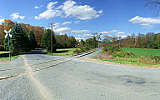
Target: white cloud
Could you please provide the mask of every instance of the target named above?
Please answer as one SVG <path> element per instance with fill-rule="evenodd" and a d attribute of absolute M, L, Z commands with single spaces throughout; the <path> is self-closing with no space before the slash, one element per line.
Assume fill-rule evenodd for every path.
<path fill-rule="evenodd" d="M 118 30 L 111 30 L 111 31 L 99 32 L 102 33 L 104 36 L 105 34 L 109 37 L 115 37 L 116 36 L 117 37 L 121 36 L 119 37 L 124 38 L 126 37 L 125 32 L 122 32 Z M 112 35 L 108 33 L 115 33 L 113 34 L 115 35 L 112 34 Z"/>
<path fill-rule="evenodd" d="M 80 37 L 75 37 L 76 40 L 84 40 L 86 38 Z"/>
<path fill-rule="evenodd" d="M 70 32 L 71 30 L 71 28 L 65 27 L 61 27 L 63 28 L 59 28 L 54 31 L 57 33 L 61 33 Z"/>
<path fill-rule="evenodd" d="M 121 38 L 126 38 L 128 36 L 126 35 L 122 35 Z"/>
<path fill-rule="evenodd" d="M 148 18 L 137 16 L 133 18 L 128 21 L 134 24 L 138 24 L 144 26 L 149 26 L 153 24 L 160 24 L 160 18 L 149 18 L 148 16 Z"/>
<path fill-rule="evenodd" d="M 1 17 L 3 16 L 0 16 L 0 23 L 3 23 L 4 21 L 5 20 Z"/>
<path fill-rule="evenodd" d="M 11 18 L 15 20 L 18 19 L 22 19 L 22 20 L 26 17 L 24 16 L 20 16 L 19 13 L 13 13 L 9 16 L 13 17 Z"/>
<path fill-rule="evenodd" d="M 76 5 L 76 2 L 71 0 L 67 0 L 67 1 L 63 3 L 64 4 L 59 7 L 60 8 L 64 11 L 64 12 L 66 16 L 66 17 L 71 16 L 72 16 L 78 19 L 82 20 L 86 20 L 99 17 L 102 12 L 104 12 L 102 10 L 98 11 L 97 11 L 93 8 L 88 5 Z"/>
<path fill-rule="evenodd" d="M 38 9 L 43 7 L 41 4 L 40 6 L 36 6 L 33 8 Z"/>
<path fill-rule="evenodd" d="M 37 16 L 35 16 L 35 19 L 48 19 L 52 18 L 56 16 L 60 16 L 61 15 L 58 10 L 47 10 Z"/>
<path fill-rule="evenodd" d="M 63 16 L 68 17 L 72 17 L 82 20 L 87 20 L 95 18 L 98 18 L 103 12 L 102 10 L 98 11 L 97 11 L 92 7 L 88 5 L 76 5 L 78 4 L 74 1 L 72 0 L 68 0 L 66 1 L 61 5 L 57 7 L 54 6 L 59 2 L 52 2 L 48 3 L 47 8 L 47 10 L 41 13 L 37 16 L 35 16 L 35 19 L 48 19 L 58 16 L 65 17 Z"/>
<path fill-rule="evenodd" d="M 72 30 L 72 33 L 89 33 L 91 31 L 87 30 Z"/>
<path fill-rule="evenodd" d="M 55 1 L 57 2 L 49 2 L 47 6 L 47 9 L 50 10 L 54 8 L 55 6 L 53 5 L 55 5 L 59 2 Z"/>
<path fill-rule="evenodd" d="M 124 32 L 118 32 L 119 35 L 124 34 L 126 33 Z"/>
<path fill-rule="evenodd" d="M 112 31 L 109 31 L 99 32 L 103 34 L 114 33 L 118 33 L 120 31 L 116 30 L 110 30 Z"/>
<path fill-rule="evenodd" d="M 80 39 L 86 40 L 87 38 L 91 38 L 95 35 L 88 33 L 84 33 L 86 34 L 81 34 L 74 37 L 78 40 L 82 40 Z"/>
<path fill-rule="evenodd" d="M 101 32 L 99 33 L 106 34 L 111 32 Z"/>
<path fill-rule="evenodd" d="M 4 19 L 0 19 L 0 23 L 3 23 L 4 21 Z"/>
<path fill-rule="evenodd" d="M 33 7 L 36 9 L 41 8 L 38 6 Z"/>
<path fill-rule="evenodd" d="M 64 22 L 63 21 L 62 25 L 72 24 L 72 22 L 68 21 Z"/>
<path fill-rule="evenodd" d="M 59 10 L 53 9 L 55 6 L 53 6 L 59 2 L 50 2 L 49 4 L 48 2 L 47 9 L 47 10 L 41 13 L 37 16 L 35 16 L 35 19 L 38 19 L 36 20 L 41 19 L 48 19 L 58 16 L 62 15 L 61 14 L 61 12 Z"/>

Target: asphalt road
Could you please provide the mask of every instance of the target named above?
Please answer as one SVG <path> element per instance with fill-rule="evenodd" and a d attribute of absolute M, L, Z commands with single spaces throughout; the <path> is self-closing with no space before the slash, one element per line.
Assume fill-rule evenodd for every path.
<path fill-rule="evenodd" d="M 110 63 L 105 63 L 93 61 L 86 61 L 78 58 L 68 57 L 57 57 L 47 56 L 43 54 L 29 54 L 21 57 L 11 62 L 5 63 L 0 63 L 0 100 L 160 100 L 160 69 L 146 68 L 140 68 L 131 66 L 114 64 Z M 95 55 L 97 53 L 91 54 L 91 55 Z M 92 56 L 85 56 L 90 57 Z"/>

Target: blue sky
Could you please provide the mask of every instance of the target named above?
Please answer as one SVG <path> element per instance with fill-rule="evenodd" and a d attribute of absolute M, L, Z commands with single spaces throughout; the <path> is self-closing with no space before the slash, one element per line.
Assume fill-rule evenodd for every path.
<path fill-rule="evenodd" d="M 3 22 L 3 19 L 10 19 L 14 21 L 15 22 L 21 22 L 37 26 L 41 26 L 47 28 L 52 21 L 56 24 L 55 31 L 62 34 L 65 33 L 72 33 L 69 35 L 74 35 L 78 38 L 76 39 L 85 38 L 91 36 L 91 34 L 85 34 L 87 33 L 100 32 L 111 35 L 119 33 L 123 36 L 128 35 L 132 33 L 136 33 L 156 32 L 154 33 L 160 32 L 160 18 L 151 7 L 146 7 L 145 4 L 148 0 L 0 0 L 0 23 Z M 125 33 L 126 34 L 121 34 L 121 33 Z"/>

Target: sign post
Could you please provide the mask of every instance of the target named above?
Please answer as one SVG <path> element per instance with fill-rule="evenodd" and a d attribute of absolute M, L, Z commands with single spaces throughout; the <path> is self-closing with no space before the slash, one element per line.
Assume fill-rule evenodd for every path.
<path fill-rule="evenodd" d="M 8 38 L 8 45 L 9 55 L 9 59 L 11 62 L 11 57 L 10 44 L 10 38 L 13 36 L 9 33 L 11 32 L 11 28 L 9 31 L 5 30 L 4 31 L 6 34 L 5 38 L 9 37 Z"/>
<path fill-rule="evenodd" d="M 51 53 L 53 53 L 53 33 L 52 32 L 54 32 L 53 28 L 55 27 L 55 24 L 51 23 L 51 48 Z"/>

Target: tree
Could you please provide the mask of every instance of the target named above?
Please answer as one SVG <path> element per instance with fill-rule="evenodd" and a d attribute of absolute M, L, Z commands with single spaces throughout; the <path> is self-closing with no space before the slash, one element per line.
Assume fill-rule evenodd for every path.
<path fill-rule="evenodd" d="M 77 44 L 77 42 L 75 38 L 76 37 L 71 36 L 70 38 L 69 36 L 70 46 L 70 47 L 75 48 Z"/>
<path fill-rule="evenodd" d="M 52 40 L 54 41 L 52 41 L 53 45 L 53 52 L 55 52 L 57 47 L 56 46 L 56 40 L 54 32 L 49 29 L 48 28 L 45 32 L 44 36 L 42 38 L 42 45 L 46 48 L 48 52 L 51 52 L 51 32 L 53 35 L 52 39 L 53 38 Z"/>
<path fill-rule="evenodd" d="M 82 39 L 80 42 L 80 46 L 84 46 L 85 45 L 85 41 Z"/>
<path fill-rule="evenodd" d="M 74 36 L 72 36 L 68 37 L 66 33 L 65 35 L 56 35 L 56 39 L 57 43 L 56 42 L 57 48 L 75 48 L 77 46 L 77 42 Z"/>
<path fill-rule="evenodd" d="M 57 48 L 62 49 L 60 48 L 65 48 L 65 40 L 63 40 L 63 35 L 56 35 L 56 44 Z"/>
<path fill-rule="evenodd" d="M 9 33 L 13 36 L 12 37 L 10 40 L 11 53 L 14 55 L 24 52 L 26 52 L 30 50 L 29 45 L 29 40 L 27 34 L 24 33 L 22 28 L 21 25 L 16 23 L 12 28 L 11 33 Z M 8 47 L 8 43 L 7 39 L 9 38 L 6 38 L 5 41 L 5 49 L 9 48 Z"/>
<path fill-rule="evenodd" d="M 30 48 L 33 49 L 35 49 L 37 47 L 37 43 L 35 39 L 35 35 L 34 35 L 33 31 L 30 31 L 28 35 L 29 40 L 30 44 Z"/>
<path fill-rule="evenodd" d="M 91 49 L 99 47 L 98 46 L 98 40 L 97 42 L 96 37 L 92 37 L 94 38 L 90 38 L 86 40 L 85 45 L 87 47 Z"/>
<path fill-rule="evenodd" d="M 10 20 L 4 20 L 4 23 L 1 24 L 3 25 L 5 30 L 9 31 L 14 25 L 15 23 Z"/>

